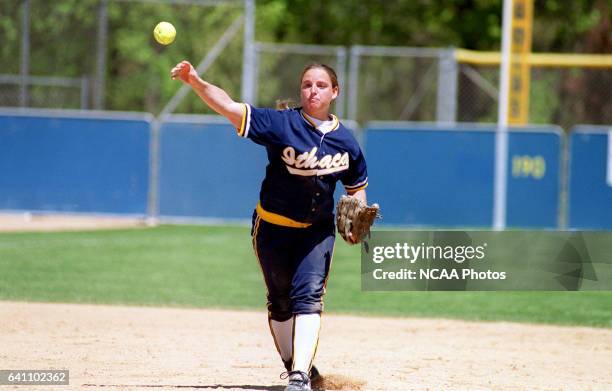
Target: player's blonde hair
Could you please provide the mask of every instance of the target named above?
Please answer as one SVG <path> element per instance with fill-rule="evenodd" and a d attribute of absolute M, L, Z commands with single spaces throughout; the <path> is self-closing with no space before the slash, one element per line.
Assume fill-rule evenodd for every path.
<path fill-rule="evenodd" d="M 295 102 L 291 99 L 277 99 L 276 102 L 276 109 L 279 110 L 286 110 L 290 109 L 295 106 Z"/>

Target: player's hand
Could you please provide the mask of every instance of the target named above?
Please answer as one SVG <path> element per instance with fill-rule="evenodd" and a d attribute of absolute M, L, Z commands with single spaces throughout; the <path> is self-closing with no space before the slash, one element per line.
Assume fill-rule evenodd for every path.
<path fill-rule="evenodd" d="M 198 76 L 196 71 L 192 64 L 187 61 L 182 61 L 176 65 L 171 71 L 171 77 L 174 81 L 177 78 L 186 84 L 190 84 L 191 81 L 197 79 Z"/>

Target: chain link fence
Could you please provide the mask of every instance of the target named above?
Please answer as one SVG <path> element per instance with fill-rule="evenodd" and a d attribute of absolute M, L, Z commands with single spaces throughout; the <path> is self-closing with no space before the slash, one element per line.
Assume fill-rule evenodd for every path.
<path fill-rule="evenodd" d="M 97 9 L 98 1 L 68 1 L 50 2 L 38 0 L 5 0 L 0 2 L 0 34 L 3 38 L 3 44 L 0 50 L 0 63 L 3 64 L 0 77 L 0 106 L 14 106 L 60 108 L 88 108 L 91 89 L 89 76 L 95 63 L 95 54 L 90 43 L 96 40 Z"/>
<path fill-rule="evenodd" d="M 347 52 L 344 47 L 312 45 L 257 43 L 255 47 L 256 59 L 256 67 L 255 86 L 256 96 L 253 103 L 259 106 L 268 107 L 275 107 L 277 100 L 291 100 L 295 106 L 299 105 L 300 99 L 300 75 L 306 65 L 313 62 L 326 64 L 333 67 L 337 74 L 341 90 L 332 110 L 340 117 L 344 117 L 344 109 L 347 92 L 345 89 Z"/>
<path fill-rule="evenodd" d="M 556 124 L 567 130 L 577 124 L 612 124 L 612 68 L 568 67 L 532 67 L 529 96 L 529 122 L 533 124 Z M 477 66 L 470 64 L 460 64 L 457 103 L 457 120 L 468 122 L 493 122 L 497 121 L 499 74 L 499 66 Z"/>
<path fill-rule="evenodd" d="M 487 53 L 489 60 L 479 64 L 458 61 L 455 50 L 451 49 L 368 47 L 352 47 L 349 62 L 349 92 L 348 109 L 349 117 L 363 123 L 372 120 L 496 123 L 498 114 L 499 66 L 490 64 L 490 58 L 495 53 Z M 576 124 L 612 124 L 612 63 L 609 57 L 598 57 L 574 55 L 556 55 L 556 62 L 550 62 L 545 66 L 532 65 L 529 95 L 529 124 L 556 124 L 568 130 Z"/>
<path fill-rule="evenodd" d="M 169 71 L 175 63 L 186 58 L 195 63 L 202 59 L 231 23 L 244 12 L 242 0 L 212 0 L 208 1 L 170 0 L 165 1 L 135 0 L 1 0 L 0 5 L 0 36 L 4 37 L 0 50 L 0 106 L 40 107 L 74 109 L 101 109 L 158 112 L 180 86 L 179 82 L 170 80 Z M 209 77 L 239 96 L 243 37 L 239 37 L 208 71 Z M 153 27 L 162 19 L 177 25 L 177 39 L 170 47 L 156 44 L 152 36 Z M 185 112 L 203 111 L 195 99 L 186 99 L 179 109 Z"/>
<path fill-rule="evenodd" d="M 23 106 L 38 108 L 88 109 L 89 104 L 89 99 L 90 81 L 87 77 L 77 78 L 29 76 L 24 78 L 17 75 L 0 74 L 0 106 L 16 107 Z"/>
<path fill-rule="evenodd" d="M 612 68 L 572 68 L 532 68 L 531 74 L 530 105 L 530 120 L 534 123 L 552 123 L 557 124 L 568 130 L 576 124 L 593 124 L 608 125 L 612 124 Z"/>
<path fill-rule="evenodd" d="M 477 68 L 468 64 L 459 64 L 458 84 L 457 93 L 457 121 L 466 122 L 487 122 L 492 123 L 497 121 L 498 112 L 499 76 L 499 67 L 481 67 Z"/>
<path fill-rule="evenodd" d="M 350 104 L 349 111 L 351 118 L 364 122 L 372 120 L 413 121 L 436 121 L 437 93 L 439 73 L 439 53 L 434 49 L 415 49 L 397 50 L 403 48 L 391 48 L 359 47 L 351 54 L 351 70 L 349 92 L 353 100 Z"/>

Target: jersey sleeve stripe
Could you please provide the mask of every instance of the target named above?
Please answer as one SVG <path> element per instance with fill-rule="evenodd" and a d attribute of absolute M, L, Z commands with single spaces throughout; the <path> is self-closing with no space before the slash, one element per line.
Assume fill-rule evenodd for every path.
<path fill-rule="evenodd" d="M 244 133 L 245 122 L 247 114 L 247 111 L 246 104 L 244 104 L 244 109 L 241 121 L 241 125 L 240 126 L 237 130 L 237 134 L 242 137 Z"/>
<path fill-rule="evenodd" d="M 350 195 L 354 194 L 355 193 L 360 190 L 362 190 L 368 187 L 368 183 L 366 183 L 366 184 L 362 186 L 357 188 L 351 189 L 346 188 L 347 193 Z"/>
<path fill-rule="evenodd" d="M 250 107 L 248 104 L 244 103 L 244 112 L 242 117 L 241 124 L 240 128 L 237 131 L 238 136 L 243 137 L 247 137 L 250 124 Z"/>
<path fill-rule="evenodd" d="M 363 187 L 368 182 L 368 178 L 366 177 L 364 180 L 353 185 L 347 186 L 344 187 L 348 190 L 350 190 L 355 189 L 361 187 Z"/>
<path fill-rule="evenodd" d="M 249 129 L 250 131 L 251 112 L 251 108 L 249 104 L 245 104 L 246 110 L 246 123 L 244 131 L 244 136 L 242 137 L 248 137 Z"/>

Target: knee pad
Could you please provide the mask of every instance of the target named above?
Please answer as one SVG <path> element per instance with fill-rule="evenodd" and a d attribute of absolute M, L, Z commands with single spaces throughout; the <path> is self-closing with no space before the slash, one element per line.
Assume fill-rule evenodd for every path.
<path fill-rule="evenodd" d="M 274 299 L 270 298 L 268 305 L 269 317 L 274 320 L 279 322 L 283 322 L 290 319 L 293 315 L 293 310 L 291 300 L 288 298 L 281 298 L 283 299 L 276 298 Z"/>
<path fill-rule="evenodd" d="M 321 313 L 323 310 L 323 304 L 321 300 L 315 301 L 306 301 L 296 300 L 293 304 L 293 314 L 308 314 Z"/>

